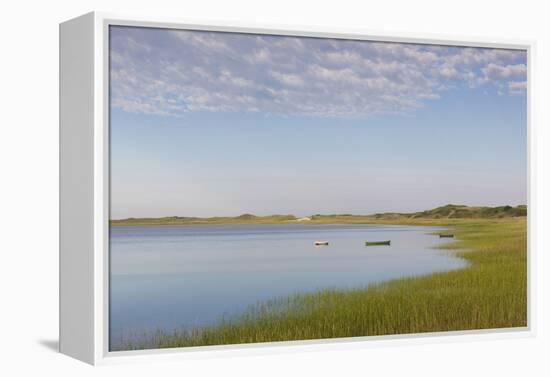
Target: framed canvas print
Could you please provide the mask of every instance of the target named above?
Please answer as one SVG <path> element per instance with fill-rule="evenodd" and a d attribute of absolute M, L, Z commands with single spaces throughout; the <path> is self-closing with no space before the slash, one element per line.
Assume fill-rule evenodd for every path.
<path fill-rule="evenodd" d="M 129 357 L 177 356 L 196 350 L 219 352 L 254 347 L 373 340 L 391 342 L 438 336 L 484 337 L 532 333 L 528 239 L 529 183 L 530 43 L 501 41 L 468 41 L 392 35 L 373 35 L 317 30 L 258 29 L 240 25 L 204 25 L 91 13 L 61 24 L 60 29 L 60 271 L 60 351 L 93 364 Z"/>

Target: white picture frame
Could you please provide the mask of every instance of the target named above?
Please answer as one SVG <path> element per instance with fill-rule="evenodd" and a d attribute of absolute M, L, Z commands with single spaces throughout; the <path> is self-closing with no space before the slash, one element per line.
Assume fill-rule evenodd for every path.
<path fill-rule="evenodd" d="M 109 198 L 108 163 L 109 159 L 108 36 L 109 25 L 119 25 L 298 36 L 323 37 L 377 41 L 452 45 L 457 46 L 488 47 L 526 50 L 528 65 L 528 187 L 531 181 L 532 133 L 531 118 L 533 103 L 530 97 L 533 78 L 532 56 L 536 45 L 531 41 L 501 40 L 376 32 L 340 29 L 332 30 L 314 28 L 228 23 L 203 24 L 190 21 L 92 12 L 60 24 L 60 352 L 91 364 L 105 364 L 129 361 L 196 357 L 277 352 L 294 352 L 297 348 L 304 349 L 362 347 L 431 342 L 466 341 L 497 338 L 534 336 L 535 326 L 533 294 L 534 252 L 528 242 L 528 327 L 522 328 L 460 331 L 449 333 L 427 333 L 411 335 L 382 336 L 284 342 L 275 343 L 109 352 L 108 346 L 109 278 L 108 267 Z M 532 230 L 535 207 L 532 192 L 528 188 L 529 234 Z"/>

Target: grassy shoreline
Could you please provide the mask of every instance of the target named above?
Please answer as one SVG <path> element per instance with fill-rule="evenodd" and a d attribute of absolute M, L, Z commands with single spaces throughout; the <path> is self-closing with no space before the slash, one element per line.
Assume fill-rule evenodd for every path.
<path fill-rule="evenodd" d="M 163 348 L 330 338 L 496 328 L 523 327 L 527 325 L 527 217 L 509 217 L 496 219 L 410 219 L 406 222 L 384 219 L 372 223 L 419 225 L 438 225 L 452 228 L 457 240 L 441 247 L 468 261 L 471 265 L 463 269 L 409 278 L 404 278 L 372 285 L 366 288 L 343 290 L 324 290 L 285 297 L 259 303 L 237 318 L 221 322 L 217 325 L 189 331 L 182 330 L 168 333 L 160 331 L 139 342 L 128 341 L 120 349 L 134 349 Z"/>

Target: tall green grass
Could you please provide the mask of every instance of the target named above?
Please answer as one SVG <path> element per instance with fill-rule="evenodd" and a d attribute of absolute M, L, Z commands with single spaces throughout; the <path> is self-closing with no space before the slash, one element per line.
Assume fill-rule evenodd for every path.
<path fill-rule="evenodd" d="M 442 247 L 469 261 L 469 267 L 444 273 L 436 273 L 422 277 L 406 278 L 373 285 L 363 289 L 339 290 L 323 290 L 316 292 L 295 295 L 257 304 L 238 318 L 223 321 L 217 325 L 189 331 L 184 330 L 168 333 L 160 331 L 141 341 L 129 341 L 121 349 L 162 348 L 262 342 L 429 332 L 478 329 L 520 327 L 527 326 L 527 310 L 526 217 L 491 220 L 466 220 L 454 221 L 452 227 L 457 241 Z"/>

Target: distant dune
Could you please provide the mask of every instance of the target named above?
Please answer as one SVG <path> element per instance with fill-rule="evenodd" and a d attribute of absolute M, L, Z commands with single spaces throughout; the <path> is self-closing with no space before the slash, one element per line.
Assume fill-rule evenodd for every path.
<path fill-rule="evenodd" d="M 522 205 L 514 207 L 510 206 L 488 207 L 478 207 L 448 204 L 437 208 L 420 212 L 410 213 L 383 213 L 372 215 L 375 218 L 383 218 L 404 217 L 414 219 L 414 218 L 437 219 L 446 218 L 450 219 L 457 218 L 497 218 L 510 217 L 527 216 L 527 205 Z"/>
<path fill-rule="evenodd" d="M 527 216 L 527 205 L 521 205 L 514 207 L 510 206 L 488 207 L 477 207 L 449 204 L 447 205 L 424 211 L 411 213 L 399 213 L 391 212 L 366 215 L 338 214 L 318 214 L 299 218 L 293 215 L 280 215 L 258 216 L 246 213 L 235 217 L 211 217 L 207 218 L 178 216 L 154 218 L 132 218 L 117 220 L 111 220 L 111 225 L 167 225 L 190 224 L 202 225 L 215 224 L 268 224 L 291 223 L 306 223 L 310 224 L 321 223 L 340 223 L 401 222 L 407 223 L 424 220 L 459 219 L 492 219 Z"/>

